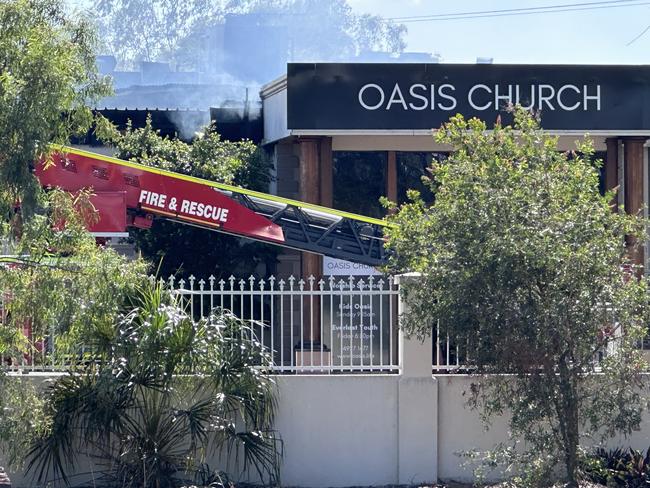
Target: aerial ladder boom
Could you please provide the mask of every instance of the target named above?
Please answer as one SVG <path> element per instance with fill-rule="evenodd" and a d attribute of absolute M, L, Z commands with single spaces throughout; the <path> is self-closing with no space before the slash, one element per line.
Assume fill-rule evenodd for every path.
<path fill-rule="evenodd" d="M 91 200 L 99 213 L 99 220 L 89 226 L 91 231 L 100 237 L 126 235 L 128 227 L 150 228 L 155 216 L 198 227 L 373 266 L 386 264 L 383 231 L 386 225 L 384 221 L 264 193 L 244 189 L 86 151 L 74 148 L 65 147 L 56 152 L 51 163 L 42 162 L 37 165 L 36 175 L 43 187 L 58 187 L 71 193 L 90 187 L 93 192 Z"/>

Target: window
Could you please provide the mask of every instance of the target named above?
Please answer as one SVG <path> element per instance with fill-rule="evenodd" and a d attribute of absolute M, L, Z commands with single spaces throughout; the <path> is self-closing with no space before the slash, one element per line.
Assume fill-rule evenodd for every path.
<path fill-rule="evenodd" d="M 411 152 L 398 152 L 396 155 L 397 169 L 397 193 L 398 203 L 403 203 L 407 201 L 407 191 L 410 189 L 419 190 L 424 201 L 429 204 L 433 202 L 434 196 L 429 187 L 422 182 L 422 177 L 429 177 L 430 174 L 428 170 L 434 160 L 439 161 L 443 160 L 447 157 L 447 153 Z"/>
<path fill-rule="evenodd" d="M 337 151 L 333 153 L 333 198 L 334 208 L 370 217 L 381 218 L 386 213 L 379 201 L 380 197 L 386 195 L 387 152 L 359 152 Z"/>

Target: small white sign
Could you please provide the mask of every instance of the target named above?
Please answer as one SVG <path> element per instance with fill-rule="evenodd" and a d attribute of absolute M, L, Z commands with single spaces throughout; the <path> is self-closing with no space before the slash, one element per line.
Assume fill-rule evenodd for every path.
<path fill-rule="evenodd" d="M 367 265 L 324 256 L 323 259 L 323 275 L 330 276 L 360 276 L 381 275 L 381 273 L 374 267 Z"/>

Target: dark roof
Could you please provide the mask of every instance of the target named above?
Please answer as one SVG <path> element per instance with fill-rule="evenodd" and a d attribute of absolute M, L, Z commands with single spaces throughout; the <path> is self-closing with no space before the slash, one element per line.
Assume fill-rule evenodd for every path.
<path fill-rule="evenodd" d="M 257 100 L 257 89 L 251 94 L 252 89 L 236 85 L 169 84 L 163 85 L 150 85 L 134 86 L 116 89 L 114 95 L 100 100 L 95 107 L 99 109 L 122 109 L 141 110 L 152 109 L 163 110 L 167 109 L 205 111 L 212 107 L 241 106 L 247 100 Z"/>

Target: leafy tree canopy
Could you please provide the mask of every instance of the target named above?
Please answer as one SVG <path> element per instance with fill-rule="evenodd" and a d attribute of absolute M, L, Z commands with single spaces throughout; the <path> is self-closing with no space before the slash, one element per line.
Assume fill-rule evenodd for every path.
<path fill-rule="evenodd" d="M 131 262 L 110 249 L 98 247 L 94 238 L 86 230 L 87 222 L 95 217 L 88 191 L 74 195 L 58 190 L 53 190 L 47 194 L 41 194 L 37 213 L 25 222 L 19 239 L 4 238 L 4 242 L 11 255 L 4 258 L 0 271 L 0 286 L 6 298 L 2 307 L 7 318 L 1 322 L 0 355 L 8 356 L 19 362 L 23 352 L 40 359 L 25 341 L 23 324 L 28 324 L 33 343 L 46 340 L 50 347 L 62 355 L 79 354 L 78 345 L 82 343 L 88 346 L 102 344 L 111 339 L 114 332 L 114 322 L 127 298 L 145 277 L 146 264 L 139 260 Z M 53 344 L 49 335 L 54 332 L 58 339 Z"/>
<path fill-rule="evenodd" d="M 436 195 L 434 204 L 427 206 L 415 191 L 410 194 L 412 201 L 400 207 L 390 219 L 397 227 L 388 230 L 389 246 L 394 252 L 393 266 L 421 273 L 421 278 L 404 290 L 408 308 L 403 325 L 409 333 L 429 335 L 435 322 L 439 324 L 442 337 L 449 335 L 459 347 L 461 361 L 471 372 L 511 374 L 478 376 L 471 393 L 472 402 L 487 416 L 509 413 L 512 434 L 532 447 L 522 465 L 528 467 L 527 481 L 544 484 L 555 475 L 558 462 L 565 467 L 565 478 L 574 485 L 578 476 L 579 445 L 586 437 L 628 432 L 639 427 L 645 400 L 640 392 L 642 371 L 647 367 L 635 346 L 645 333 L 648 314 L 647 282 L 644 277 L 635 277 L 625 244 L 625 236 L 643 239 L 646 222 L 641 218 L 611 211 L 612 191 L 601 197 L 598 190 L 598 163 L 591 160 L 593 150 L 588 140 L 580 142 L 572 154 L 557 151 L 557 139 L 541 131 L 535 118 L 521 108 L 516 108 L 514 127 L 497 126 L 490 132 L 482 121 L 455 116 L 437 132 L 436 141 L 454 147 L 448 159 L 433 164 L 429 185 Z"/>
<path fill-rule="evenodd" d="M 133 128 L 129 125 L 123 134 L 109 124 L 102 124 L 98 131 L 101 138 L 115 147 L 117 157 L 147 165 L 218 182 L 237 185 L 254 190 L 267 191 L 270 180 L 270 165 L 261 152 L 251 141 L 232 142 L 223 140 L 213 127 L 207 127 L 189 144 L 177 139 L 164 138 L 152 127 L 150 117 L 143 128 Z M 260 264 L 272 265 L 278 250 L 274 246 L 253 242 L 158 218 L 151 229 L 131 231 L 137 247 L 148 261 L 160 264 L 159 275 L 166 277 L 173 274 L 190 275 L 205 278 L 212 274 L 218 279 L 227 278 L 232 274 L 243 277 L 252 274 Z"/>
<path fill-rule="evenodd" d="M 90 359 L 97 360 L 108 353 L 107 345 L 114 341 L 117 330 L 115 323 L 126 303 L 146 277 L 146 264 L 140 260 L 129 261 L 112 250 L 96 246 L 95 240 L 86 230 L 86 223 L 95 216 L 89 200 L 89 191 L 73 195 L 57 190 L 39 194 L 35 213 L 22 226 L 19 240 L 11 232 L 2 236 L 3 252 L 10 253 L 0 257 L 0 288 L 2 292 L 2 319 L 0 323 L 0 355 L 3 359 L 0 374 L 0 450 L 4 466 L 20 469 L 31 443 L 46 432 L 49 422 L 42 408 L 42 394 L 31 381 L 21 383 L 4 375 L 4 366 L 41 369 L 66 362 L 75 365 Z M 82 346 L 93 354 L 84 357 Z"/>
<path fill-rule="evenodd" d="M 85 132 L 92 123 L 92 113 L 86 104 L 110 91 L 108 84 L 96 74 L 95 62 L 96 37 L 91 25 L 85 18 L 68 16 L 58 0 L 9 0 L 0 2 L 0 243 L 0 288 L 2 292 L 2 311 L 0 323 L 1 390 L 0 409 L 0 451 L 4 461 L 16 467 L 22 462 L 26 445 L 45 428 L 46 421 L 39 413 L 40 398 L 31 383 L 17 384 L 4 376 L 4 366 L 24 366 L 40 368 L 53 363 L 81 357 L 81 345 L 98 346 L 113 339 L 115 321 L 125 301 L 145 275 L 145 264 L 141 261 L 129 262 L 109 249 L 98 247 L 85 225 L 95 217 L 88 190 L 72 195 L 56 190 L 43 192 L 32 172 L 36 160 L 46 158 L 52 144 L 66 144 L 71 135 Z"/>
<path fill-rule="evenodd" d="M 97 73 L 95 66 L 96 37 L 92 25 L 84 16 L 68 17 L 59 0 L 11 0 L 0 2 L 0 180 L 2 184 L 0 195 L 0 209 L 3 216 L 8 219 L 15 203 L 21 200 L 24 212 L 29 212 L 35 204 L 38 185 L 31 171 L 34 162 L 48 153 L 50 143 L 66 144 L 70 135 L 85 133 L 92 121 L 92 114 L 87 104 L 96 98 L 110 94 L 109 86 Z"/>
<path fill-rule="evenodd" d="M 292 48 L 293 59 L 297 61 L 318 59 L 329 60 L 345 59 L 369 50 L 379 50 L 398 53 L 405 48 L 405 25 L 385 22 L 381 17 L 367 14 L 355 14 L 346 0 L 230 0 L 223 2 L 214 2 L 206 0 L 191 0 L 183 3 L 170 0 L 98 0 L 94 6 L 99 16 L 107 51 L 117 56 L 123 66 L 132 67 L 137 61 L 170 61 L 189 69 L 196 69 L 197 55 L 182 51 L 201 51 L 205 28 L 224 22 L 226 14 L 264 13 L 275 17 L 277 25 L 286 29 Z"/>
<path fill-rule="evenodd" d="M 0 178 L 1 188 L 0 237 L 5 257 L 0 268 L 0 287 L 5 295 L 0 344 L 0 354 L 14 355 L 26 347 L 21 324 L 29 324 L 35 341 L 44 340 L 54 326 L 60 334 L 69 333 L 70 342 L 91 331 L 110 335 L 111 322 L 118 312 L 120 301 L 145 269 L 140 261 L 129 265 L 112 251 L 96 247 L 94 239 L 85 231 L 85 224 L 94 217 L 88 191 L 73 195 L 58 191 L 43 192 L 32 172 L 35 161 L 46 156 L 54 143 L 66 143 L 71 135 L 86 130 L 92 124 L 92 114 L 86 103 L 110 89 L 96 73 L 94 52 L 96 38 L 91 25 L 84 18 L 67 16 L 58 0 L 12 0 L 0 3 Z"/>

